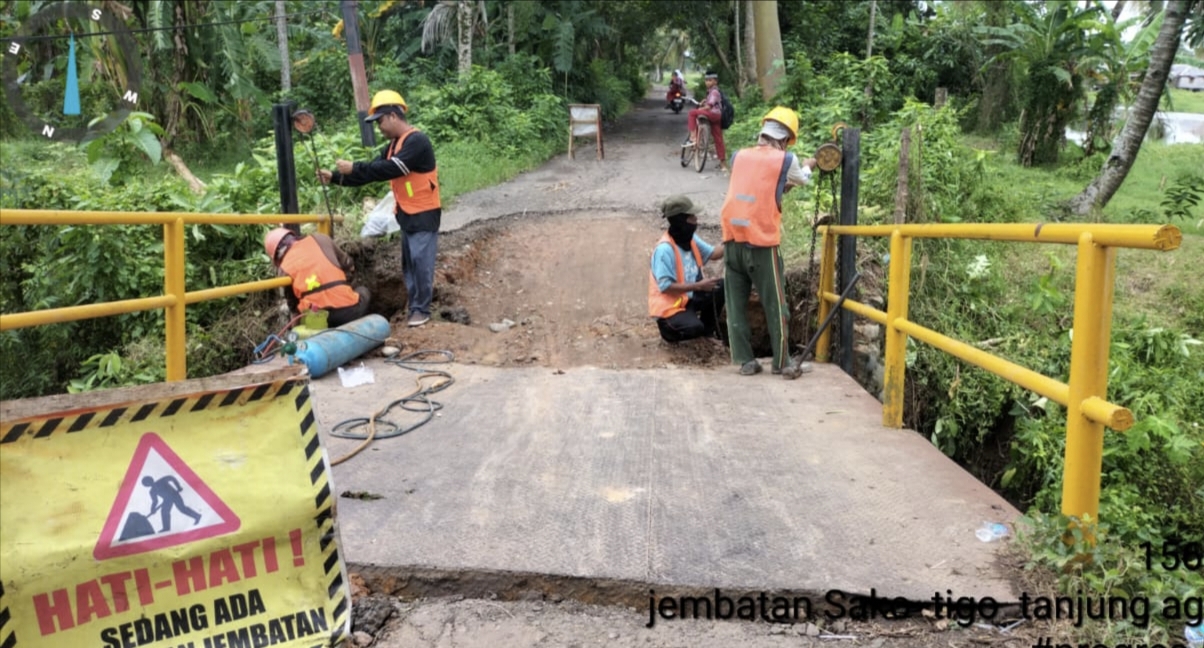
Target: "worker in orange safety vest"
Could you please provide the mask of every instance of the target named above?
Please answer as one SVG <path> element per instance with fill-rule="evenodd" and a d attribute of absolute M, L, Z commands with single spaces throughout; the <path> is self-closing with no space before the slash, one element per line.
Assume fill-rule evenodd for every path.
<path fill-rule="evenodd" d="M 407 322 L 409 326 L 422 326 L 430 320 L 441 213 L 441 198 L 436 159 L 432 143 L 427 135 L 410 124 L 407 119 L 408 105 L 400 94 L 392 90 L 384 90 L 374 94 L 366 122 L 376 122 L 383 135 L 391 140 L 377 159 L 363 162 L 336 160 L 336 171 L 318 170 L 318 177 L 322 183 L 353 187 L 380 181 L 389 181 L 396 203 L 395 216 L 401 228 L 402 266 L 407 296 L 409 316 Z"/>
<path fill-rule="evenodd" d="M 351 287 L 346 274 L 354 272 L 354 262 L 326 235 L 319 233 L 301 236 L 286 228 L 275 228 L 265 235 L 265 252 L 282 274 L 289 276 L 292 281 L 291 289 L 286 295 L 291 312 L 299 314 L 317 310 L 328 310 L 327 322 L 329 326 L 336 327 L 363 317 L 367 313 L 371 294 L 366 287 Z"/>
<path fill-rule="evenodd" d="M 773 355 L 772 372 L 788 379 L 795 379 L 811 367 L 790 362 L 788 353 L 789 311 L 784 290 L 783 265 L 779 250 L 783 195 L 792 188 L 808 183 L 816 163 L 812 157 L 800 162 L 795 154 L 787 150 L 797 140 L 798 116 L 793 110 L 780 106 L 772 109 L 764 117 L 756 146 L 738 151 L 732 158 L 730 186 L 721 212 L 722 236 L 725 247 L 725 286 L 728 333 L 733 363 L 740 365 L 740 375 L 753 375 L 763 370 L 753 353 L 747 311 L 751 288 L 756 288 L 765 313 Z"/>

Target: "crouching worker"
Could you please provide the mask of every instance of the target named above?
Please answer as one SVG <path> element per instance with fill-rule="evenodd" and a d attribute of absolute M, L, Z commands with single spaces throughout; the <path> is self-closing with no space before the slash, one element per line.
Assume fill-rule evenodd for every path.
<path fill-rule="evenodd" d="M 347 279 L 347 273 L 354 272 L 354 262 L 335 245 L 331 238 L 321 233 L 300 236 L 285 228 L 275 228 L 265 236 L 265 251 L 278 270 L 292 279 L 291 290 L 286 295 L 291 312 L 298 314 L 316 310 L 328 310 L 327 324 L 333 328 L 360 318 L 367 314 L 371 293 L 364 287 L 352 288 Z"/>
<path fill-rule="evenodd" d="M 668 229 L 653 250 L 649 278 L 648 299 L 650 316 L 655 318 L 662 338 L 667 342 L 674 343 L 705 336 L 717 337 L 718 315 L 724 303 L 723 278 L 704 278 L 702 267 L 709 261 L 723 259 L 724 248 L 722 244 L 712 247 L 695 234 L 697 227 L 697 213 L 692 201 L 682 194 L 667 198 L 662 205 L 662 216 L 668 220 Z"/>

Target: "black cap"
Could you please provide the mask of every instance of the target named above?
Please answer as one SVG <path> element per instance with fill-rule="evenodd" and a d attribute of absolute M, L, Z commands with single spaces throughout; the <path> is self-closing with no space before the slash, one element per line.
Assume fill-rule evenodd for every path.
<path fill-rule="evenodd" d="M 375 113 L 365 118 L 365 121 L 371 123 L 383 118 L 384 115 L 389 114 L 395 114 L 403 118 L 405 117 L 405 111 L 400 105 L 386 105 L 378 107 Z"/>

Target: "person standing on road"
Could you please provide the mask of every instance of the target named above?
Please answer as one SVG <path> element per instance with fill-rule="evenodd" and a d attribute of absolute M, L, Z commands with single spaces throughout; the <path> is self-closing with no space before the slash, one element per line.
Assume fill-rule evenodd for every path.
<path fill-rule="evenodd" d="M 738 151 L 733 157 L 729 189 L 721 212 L 722 236 L 726 250 L 725 275 L 728 334 L 733 362 L 740 365 L 740 375 L 753 375 L 763 370 L 753 354 L 750 330 L 746 312 L 751 288 L 755 287 L 760 297 L 769 330 L 773 355 L 772 371 L 788 379 L 795 379 L 808 368 L 791 362 L 788 354 L 789 312 L 784 291 L 783 264 L 780 254 L 782 196 L 792 188 L 808 183 L 816 163 L 812 157 L 800 163 L 795 155 L 786 149 L 797 140 L 798 118 L 793 110 L 779 105 L 765 115 L 756 146 Z"/>
<path fill-rule="evenodd" d="M 354 262 L 326 235 L 319 233 L 301 236 L 286 228 L 275 228 L 265 236 L 265 251 L 275 266 L 292 280 L 291 290 L 285 293 L 291 313 L 304 313 L 313 310 L 328 310 L 327 324 L 336 327 L 363 317 L 367 313 L 371 294 L 366 287 L 350 287 L 346 274 L 355 272 Z"/>
<path fill-rule="evenodd" d="M 721 125 L 722 113 L 722 100 L 721 93 L 718 87 L 718 74 L 708 69 L 705 74 L 704 79 L 708 94 L 698 108 L 689 111 L 688 118 L 689 141 L 683 147 L 695 145 L 697 135 L 697 116 L 703 116 L 708 119 L 712 136 L 720 163 L 721 170 L 728 170 L 725 147 Z"/>
<path fill-rule="evenodd" d="M 717 337 L 718 313 L 724 302 L 723 278 L 705 278 L 702 269 L 707 261 L 723 259 L 724 248 L 722 244 L 712 247 L 696 235 L 697 223 L 697 211 L 689 198 L 683 195 L 675 195 L 666 199 L 661 205 L 662 215 L 668 222 L 668 229 L 654 248 L 651 260 L 648 291 L 649 315 L 655 318 L 662 338 L 667 342 L 674 343 L 706 336 Z"/>
<path fill-rule="evenodd" d="M 375 93 L 366 122 L 376 122 L 382 134 L 390 140 L 378 159 L 366 162 L 336 161 L 336 171 L 318 170 L 320 182 L 346 186 L 358 186 L 372 182 L 389 181 L 396 202 L 395 216 L 400 226 L 404 277 L 408 298 L 408 326 L 421 326 L 430 320 L 439 228 L 441 219 L 441 201 L 435 154 L 429 137 L 407 121 L 408 106 L 400 94 L 390 89 Z"/>

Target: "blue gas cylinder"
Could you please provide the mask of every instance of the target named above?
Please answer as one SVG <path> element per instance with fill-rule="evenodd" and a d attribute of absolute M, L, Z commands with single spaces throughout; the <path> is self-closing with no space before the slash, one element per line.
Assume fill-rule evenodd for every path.
<path fill-rule="evenodd" d="M 327 329 L 297 343 L 296 360 L 306 365 L 312 377 L 317 378 L 383 344 L 390 333 L 390 327 L 387 319 L 380 315 L 372 314 L 335 328 Z"/>

